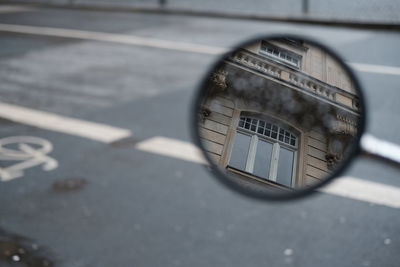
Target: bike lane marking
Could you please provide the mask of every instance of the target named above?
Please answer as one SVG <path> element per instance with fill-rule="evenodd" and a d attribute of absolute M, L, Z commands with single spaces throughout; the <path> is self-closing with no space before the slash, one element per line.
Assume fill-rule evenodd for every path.
<path fill-rule="evenodd" d="M 6 119 L 16 122 L 44 129 L 82 137 L 105 143 L 109 143 L 131 136 L 131 130 L 120 128 L 98 123 L 72 118 L 52 113 L 32 109 L 15 105 L 0 102 L 0 117 Z"/>
<path fill-rule="evenodd" d="M 111 126 L 67 117 L 46 112 L 4 103 L 0 102 L 0 117 L 16 122 L 29 125 L 36 127 L 86 138 L 106 143 L 110 143 L 131 136 L 131 131 L 126 129 L 119 128 Z M 320 190 L 327 193 L 353 199 L 379 204 L 394 208 L 400 208 L 400 190 L 396 187 L 368 181 L 352 177 L 343 177 Z M 191 143 L 175 139 L 158 136 L 143 141 L 136 144 L 135 148 L 139 150 L 192 162 L 203 164 L 207 164 L 199 148 Z M 1 180 L 4 181 L 19 177 L 23 174 L 22 170 L 29 167 L 44 164 L 44 170 L 50 170 L 57 167 L 57 162 L 50 163 L 50 157 L 46 157 L 42 152 L 41 157 L 33 157 L 34 160 L 23 162 L 6 171 L 12 171 L 12 174 L 5 173 L 3 168 L 0 171 Z M 19 148 L 24 152 L 33 155 L 39 155 L 23 141 Z"/>
<path fill-rule="evenodd" d="M 400 208 L 400 188 L 375 182 L 369 181 L 354 177 L 346 176 L 342 177 L 339 177 L 331 183 L 318 190 L 318 191 L 334 195 L 381 205 L 393 208 Z M 191 143 L 169 138 L 158 136 L 143 141 L 136 144 L 135 148 L 139 150 L 192 162 L 203 164 L 208 164 L 202 154 L 202 153 L 198 147 Z"/>
<path fill-rule="evenodd" d="M 30 168 L 41 165 L 43 170 L 48 171 L 55 170 L 58 166 L 58 161 L 46 155 L 54 149 L 52 143 L 42 138 L 30 136 L 11 136 L 11 137 L 0 138 L 0 161 L 6 161 L 9 165 L 5 167 L 0 167 L 0 181 L 4 182 L 24 176 L 24 170 Z M 9 163 L 13 161 L 13 165 Z"/>
<path fill-rule="evenodd" d="M 125 34 L 119 34 L 102 32 L 79 30 L 63 28 L 47 27 L 9 24 L 0 24 L 0 31 L 24 34 L 38 35 L 56 37 L 68 38 L 84 40 L 98 41 L 132 45 L 158 48 L 195 53 L 214 55 L 221 55 L 229 51 L 230 48 L 199 44 L 166 40 Z M 375 73 L 389 75 L 400 75 L 400 67 L 358 63 L 348 62 L 349 66 L 360 72 Z"/>

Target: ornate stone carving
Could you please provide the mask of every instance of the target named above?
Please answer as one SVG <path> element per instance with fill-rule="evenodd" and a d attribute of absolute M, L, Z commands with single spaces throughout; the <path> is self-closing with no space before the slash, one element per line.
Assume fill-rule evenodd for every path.
<path fill-rule="evenodd" d="M 219 69 L 213 73 L 212 76 L 212 80 L 214 83 L 214 84 L 223 89 L 227 89 L 226 78 L 228 74 L 227 70 Z"/>
<path fill-rule="evenodd" d="M 315 96 L 322 99 L 326 99 L 333 103 L 340 103 L 337 98 L 337 94 L 349 97 L 349 93 L 341 89 L 314 78 L 305 73 L 298 71 L 294 71 L 283 65 L 273 62 L 267 58 L 264 58 L 258 55 L 245 50 L 239 50 L 229 57 L 229 61 L 238 63 L 258 72 L 264 74 L 282 79 L 289 84 L 300 88 L 307 92 L 311 92 L 315 94 Z M 359 111 L 359 105 L 357 100 L 353 100 L 353 102 L 345 106 L 357 112 Z"/>
<path fill-rule="evenodd" d="M 330 132 L 328 138 L 328 150 L 326 156 L 328 167 L 334 167 L 337 163 L 343 159 L 349 148 L 353 145 L 352 143 L 357 133 L 357 123 L 354 118 L 351 118 L 350 115 L 346 115 L 342 113 L 336 113 L 336 120 L 332 124 L 329 130 Z"/>
<path fill-rule="evenodd" d="M 199 116 L 199 122 L 200 120 L 203 124 L 204 123 L 206 118 L 210 116 L 211 112 L 211 110 L 207 107 L 205 107 L 203 106 L 200 111 Z"/>
<path fill-rule="evenodd" d="M 328 138 L 328 149 L 327 153 L 325 157 L 326 158 L 328 167 L 332 168 L 340 161 L 341 161 L 348 151 L 348 149 L 354 144 L 352 144 L 354 137 L 353 135 L 342 133 L 344 134 L 340 134 L 330 135 Z"/>
<path fill-rule="evenodd" d="M 354 137 L 357 133 L 357 123 L 352 119 L 347 116 L 339 114 L 336 115 L 336 120 L 332 128 L 334 133 L 340 134 L 349 135 Z"/>

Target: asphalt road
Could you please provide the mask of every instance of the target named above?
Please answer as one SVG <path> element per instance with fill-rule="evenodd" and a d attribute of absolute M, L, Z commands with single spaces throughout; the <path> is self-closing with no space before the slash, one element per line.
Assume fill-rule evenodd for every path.
<path fill-rule="evenodd" d="M 0 182 L 0 266 L 6 266 L 50 266 L 86 267 L 115 266 L 375 266 L 400 266 L 400 214 L 398 208 L 322 193 L 295 202 L 269 203 L 243 197 L 219 184 L 202 164 L 135 149 L 136 144 L 157 136 L 190 142 L 189 111 L 198 82 L 217 55 L 122 43 L 0 31 L 0 102 L 125 129 L 131 130 L 131 137 L 110 143 L 6 120 L 0 119 L 0 141 L 12 136 L 33 136 L 49 141 L 53 147 L 47 155 L 59 165 L 44 171 L 43 164 L 24 169 L 18 178 Z M 16 12 L 0 13 L 0 25 L 17 25 L 70 29 L 144 37 L 218 47 L 227 47 L 259 34 L 288 32 L 307 35 L 325 43 L 342 55 L 346 62 L 399 67 L 399 33 L 366 31 L 259 22 L 130 13 L 114 13 L 40 8 Z M 400 145 L 399 104 L 399 75 L 357 71 L 367 99 L 367 132 Z M 359 157 L 345 175 L 397 188 L 400 187 L 399 170 Z M 1 156 L 0 165 L 3 170 L 16 162 Z"/>

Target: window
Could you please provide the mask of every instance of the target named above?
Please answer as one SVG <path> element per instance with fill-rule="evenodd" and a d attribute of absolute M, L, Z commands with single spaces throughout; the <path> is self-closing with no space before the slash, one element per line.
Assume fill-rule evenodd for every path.
<path fill-rule="evenodd" d="M 288 64 L 295 67 L 300 68 L 301 64 L 301 56 L 296 54 L 292 52 L 272 45 L 264 41 L 263 41 L 261 45 L 260 53 L 263 54 L 267 55 L 275 59 Z"/>
<path fill-rule="evenodd" d="M 241 116 L 239 122 L 235 136 L 228 166 L 235 169 L 248 173 L 260 178 L 275 182 L 288 187 L 295 187 L 295 175 L 298 141 L 298 137 L 288 130 L 276 124 L 263 120 L 245 116 Z"/>

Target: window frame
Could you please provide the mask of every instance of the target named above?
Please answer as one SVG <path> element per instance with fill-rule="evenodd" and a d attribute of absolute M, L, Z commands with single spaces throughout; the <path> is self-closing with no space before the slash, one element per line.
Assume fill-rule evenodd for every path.
<path fill-rule="evenodd" d="M 282 48 L 265 41 L 262 41 L 260 46 L 259 53 L 267 56 L 274 60 L 284 64 L 288 66 L 293 67 L 297 69 L 301 69 L 302 63 L 302 56 L 294 52 L 284 48 Z M 292 58 L 297 60 L 297 64 L 286 58 L 289 56 Z M 273 52 L 269 52 L 268 49 L 272 50 L 273 51 L 277 51 L 277 55 Z M 281 54 L 286 54 L 285 57 L 281 57 Z"/>
<path fill-rule="evenodd" d="M 269 184 L 277 185 L 280 187 L 291 188 L 295 188 L 298 183 L 298 174 L 297 170 L 298 160 L 298 152 L 300 148 L 301 133 L 288 125 L 280 120 L 274 119 L 266 116 L 262 116 L 247 114 L 243 114 L 241 112 L 234 128 L 232 139 L 230 146 L 229 156 L 227 160 L 226 168 L 253 178 L 255 178 L 259 181 L 265 182 Z M 235 139 L 237 132 L 251 137 L 244 171 L 229 165 L 231 158 Z M 263 177 L 253 174 L 258 142 L 260 140 L 268 142 L 272 145 L 272 149 L 270 163 L 270 168 L 268 177 Z M 293 152 L 292 174 L 290 187 L 277 182 L 277 175 L 279 164 L 279 154 L 281 146 Z M 259 134 L 257 126 L 255 132 L 249 129 L 241 128 L 240 129 L 239 122 L 242 117 L 258 120 L 257 125 L 259 125 L 259 121 L 261 120 L 274 126 L 278 127 L 277 134 L 278 132 L 277 139 Z M 279 132 L 281 128 L 287 131 L 296 137 L 294 146 L 291 145 L 279 140 Z"/>
<path fill-rule="evenodd" d="M 236 128 L 240 130 L 246 131 L 250 133 L 255 133 L 262 138 L 265 138 L 272 141 L 277 141 L 282 143 L 290 148 L 298 148 L 298 134 L 294 134 L 295 130 L 287 129 L 290 128 L 286 126 L 282 127 L 282 122 L 274 120 L 262 118 L 252 115 L 248 115 L 240 115 L 238 124 Z M 280 140 L 280 135 L 283 135 L 283 139 L 287 137 L 289 141 L 287 143 L 285 140 Z M 260 126 L 264 133 L 262 134 L 259 132 Z M 257 120 L 257 123 L 254 125 L 252 120 Z M 241 126 L 242 118 L 244 118 L 243 122 L 244 126 Z M 264 135 L 266 131 L 271 132 L 267 135 Z M 276 138 L 272 136 L 274 132 L 276 134 Z M 291 145 L 291 143 L 294 138 L 295 143 Z M 246 124 L 249 124 L 249 128 L 246 128 Z M 260 125 L 260 122 L 263 122 L 263 126 Z M 252 130 L 253 126 L 255 126 L 255 130 Z M 267 127 L 268 123 L 270 126 L 269 128 Z M 289 136 L 286 135 L 288 132 Z M 273 128 L 276 127 L 276 130 Z M 283 131 L 283 133 L 280 132 Z"/>

